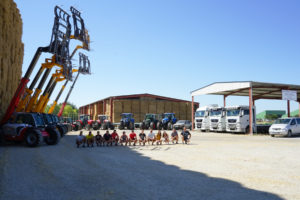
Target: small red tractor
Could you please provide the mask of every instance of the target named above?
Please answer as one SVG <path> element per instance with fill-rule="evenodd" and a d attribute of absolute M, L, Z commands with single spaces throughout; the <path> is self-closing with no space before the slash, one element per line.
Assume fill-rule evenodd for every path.
<path fill-rule="evenodd" d="M 107 115 L 98 115 L 98 119 L 92 123 L 92 128 L 95 130 L 97 130 L 101 128 L 103 130 L 107 130 L 109 129 L 113 130 L 114 128 L 114 126 Z"/>
<path fill-rule="evenodd" d="M 75 127 L 74 131 L 75 129 L 75 131 L 83 129 L 90 130 L 91 127 L 92 129 L 92 125 L 94 121 L 90 119 L 90 115 L 84 114 L 79 116 L 79 120 L 76 121 L 77 127 Z"/>

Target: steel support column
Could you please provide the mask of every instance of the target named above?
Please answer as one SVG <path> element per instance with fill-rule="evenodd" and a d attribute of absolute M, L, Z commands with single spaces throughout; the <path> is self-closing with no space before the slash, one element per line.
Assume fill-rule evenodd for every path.
<path fill-rule="evenodd" d="M 106 115 L 106 100 L 103 100 L 103 114 Z"/>
<path fill-rule="evenodd" d="M 192 96 L 192 107 L 191 105 L 192 109 L 192 116 L 191 120 L 192 124 L 192 130 L 194 130 L 194 96 Z"/>
<path fill-rule="evenodd" d="M 299 112 L 298 116 L 300 117 L 300 101 L 299 104 Z"/>
<path fill-rule="evenodd" d="M 289 118 L 290 116 L 290 101 L 288 99 L 287 104 L 287 112 Z"/>
<path fill-rule="evenodd" d="M 225 108 L 226 106 L 226 97 L 228 96 L 224 95 L 223 96 L 223 104 Z"/>
<path fill-rule="evenodd" d="M 110 98 L 110 121 L 113 122 L 113 98 Z"/>
<path fill-rule="evenodd" d="M 251 134 L 252 136 L 253 132 L 253 104 L 252 89 L 252 85 L 249 89 L 249 134 Z"/>

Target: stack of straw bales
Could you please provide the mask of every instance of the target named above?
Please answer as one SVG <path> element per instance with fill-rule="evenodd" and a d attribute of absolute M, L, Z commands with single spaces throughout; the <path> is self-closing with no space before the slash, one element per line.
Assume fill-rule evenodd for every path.
<path fill-rule="evenodd" d="M 22 34 L 22 21 L 19 10 L 13 0 L 1 0 L 0 3 L 0 119 L 3 117 L 20 81 L 22 70 L 23 56 L 24 46 L 21 40 Z"/>

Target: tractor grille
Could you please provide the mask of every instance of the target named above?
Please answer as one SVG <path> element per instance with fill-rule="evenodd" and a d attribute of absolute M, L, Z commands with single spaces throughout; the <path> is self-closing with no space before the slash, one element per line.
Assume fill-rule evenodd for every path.
<path fill-rule="evenodd" d="M 228 119 L 228 122 L 231 123 L 236 123 L 237 120 L 235 119 Z"/>

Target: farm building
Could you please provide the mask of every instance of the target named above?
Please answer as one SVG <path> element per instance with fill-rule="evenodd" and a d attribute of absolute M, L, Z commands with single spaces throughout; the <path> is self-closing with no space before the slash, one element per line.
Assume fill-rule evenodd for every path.
<path fill-rule="evenodd" d="M 177 119 L 184 119 L 191 120 L 192 102 L 189 101 L 149 94 L 133 94 L 135 95 L 114 96 L 103 99 L 92 103 L 87 105 L 81 106 L 79 109 L 79 115 L 84 114 L 90 115 L 92 119 L 96 119 L 98 115 L 106 115 L 111 117 L 113 123 L 119 122 L 121 118 L 121 113 L 133 113 L 136 122 L 140 122 L 143 120 L 146 113 L 151 113 L 160 114 L 170 112 L 174 112 Z M 199 107 L 199 103 L 194 103 L 194 111 Z"/>

